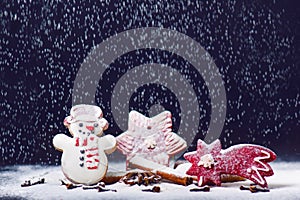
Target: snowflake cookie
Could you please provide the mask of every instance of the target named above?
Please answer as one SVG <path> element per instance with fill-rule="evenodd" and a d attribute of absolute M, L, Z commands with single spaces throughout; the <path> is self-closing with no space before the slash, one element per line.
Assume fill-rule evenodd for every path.
<path fill-rule="evenodd" d="M 128 130 L 123 133 L 117 137 L 117 147 L 123 154 L 127 156 L 127 165 L 129 160 L 136 156 L 141 157 L 166 166 L 169 166 L 169 161 L 170 157 L 184 150 L 187 146 L 186 141 L 176 134 L 172 132 L 172 125 L 171 114 L 169 111 L 165 111 L 151 118 L 149 118 L 136 111 L 131 111 L 129 114 Z"/>

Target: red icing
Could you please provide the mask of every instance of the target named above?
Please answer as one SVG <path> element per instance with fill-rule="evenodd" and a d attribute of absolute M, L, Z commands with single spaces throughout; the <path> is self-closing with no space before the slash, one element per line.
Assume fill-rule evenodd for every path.
<path fill-rule="evenodd" d="M 83 141 L 82 147 L 83 146 L 87 146 L 87 141 L 86 137 Z"/>
<path fill-rule="evenodd" d="M 97 151 L 98 149 L 99 148 L 96 147 L 92 148 L 86 149 L 86 151 Z"/>
<path fill-rule="evenodd" d="M 183 157 L 192 164 L 191 168 L 187 171 L 187 175 L 198 176 L 198 185 L 201 186 L 208 184 L 212 184 L 221 185 L 220 174 L 231 174 L 240 176 L 246 178 L 263 187 L 268 187 L 265 176 L 269 176 L 273 175 L 273 171 L 268 163 L 276 159 L 276 154 L 270 150 L 264 147 L 256 145 L 237 145 L 229 148 L 225 150 L 221 150 L 221 144 L 219 140 L 217 140 L 210 144 L 207 144 L 201 140 L 198 140 L 197 151 L 186 153 Z M 209 162 L 205 162 L 205 158 L 214 158 L 210 166 Z"/>
<path fill-rule="evenodd" d="M 86 126 L 87 129 L 91 131 L 95 130 L 94 129 L 94 127 L 92 126 Z"/>
<path fill-rule="evenodd" d="M 76 141 L 75 146 L 79 146 L 79 138 L 76 138 Z"/>
<path fill-rule="evenodd" d="M 94 167 L 86 167 L 90 170 L 94 170 L 98 168 L 97 166 L 92 166 Z"/>
<path fill-rule="evenodd" d="M 98 163 L 100 162 L 99 158 L 98 147 L 95 147 L 91 145 L 91 143 L 88 144 L 88 141 L 95 141 L 97 138 L 93 136 L 88 137 L 83 139 L 77 137 L 75 141 L 76 141 L 75 146 L 85 146 L 86 149 L 84 150 L 86 158 L 87 158 L 85 162 L 89 164 L 89 166 L 87 166 L 87 169 L 91 170 L 98 169 Z M 82 141 L 82 145 L 81 143 Z"/>
<path fill-rule="evenodd" d="M 87 154 L 86 156 L 89 158 L 96 156 L 100 156 L 99 155 L 98 153 L 94 154 Z"/>

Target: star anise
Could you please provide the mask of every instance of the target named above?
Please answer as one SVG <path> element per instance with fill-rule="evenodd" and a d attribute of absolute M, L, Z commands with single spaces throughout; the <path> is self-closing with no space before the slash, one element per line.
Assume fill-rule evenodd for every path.
<path fill-rule="evenodd" d="M 149 185 L 153 183 L 158 183 L 161 181 L 161 177 L 158 175 L 152 172 L 148 171 L 143 171 L 145 172 L 129 172 L 123 177 L 122 177 L 120 181 L 126 183 L 124 184 L 132 185 L 136 185 L 134 184 L 141 185 L 145 185 L 145 186 Z"/>

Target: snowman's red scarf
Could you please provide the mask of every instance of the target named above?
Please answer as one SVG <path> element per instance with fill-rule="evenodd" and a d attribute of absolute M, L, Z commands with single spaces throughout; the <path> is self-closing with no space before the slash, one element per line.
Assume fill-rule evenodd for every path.
<path fill-rule="evenodd" d="M 96 136 L 92 135 L 91 135 L 84 138 L 76 137 L 75 140 L 75 146 L 80 147 L 84 147 L 85 160 L 86 166 L 87 164 L 87 169 L 92 170 L 98 169 L 98 166 L 100 162 L 99 154 L 98 150 L 99 150 L 97 145 L 98 143 L 98 139 Z"/>

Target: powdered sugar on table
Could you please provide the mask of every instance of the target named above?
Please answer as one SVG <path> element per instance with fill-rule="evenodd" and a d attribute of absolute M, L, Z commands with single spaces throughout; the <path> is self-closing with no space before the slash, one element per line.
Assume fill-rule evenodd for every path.
<path fill-rule="evenodd" d="M 59 166 L 35 166 L 31 165 L 21 166 L 8 166 L 0 168 L 0 198 L 9 199 L 75 199 L 94 199 L 98 198 L 107 199 L 150 199 L 156 198 L 165 199 L 283 199 L 300 199 L 300 180 L 296 177 L 300 177 L 300 162 L 275 162 L 271 164 L 275 174 L 271 177 L 267 177 L 269 185 L 270 192 L 263 193 L 252 193 L 249 191 L 242 191 L 238 188 L 242 185 L 248 185 L 252 182 L 248 181 L 231 183 L 222 183 L 222 187 L 212 187 L 210 192 L 190 192 L 189 189 L 197 187 L 194 185 L 184 186 L 163 182 L 159 184 L 162 192 L 156 193 L 142 192 L 142 189 L 151 188 L 154 186 L 140 186 L 136 185 L 132 186 L 125 185 L 124 183 L 117 183 L 105 186 L 108 189 L 116 189 L 118 192 L 102 192 L 100 193 L 96 190 L 84 190 L 80 187 L 68 191 L 66 187 L 61 185 L 60 179 L 65 178 Z M 45 177 L 45 183 L 27 187 L 21 187 L 21 184 L 26 180 L 33 177 Z M 110 163 L 109 171 L 125 171 L 125 163 Z M 180 170 L 186 170 L 183 166 Z"/>

